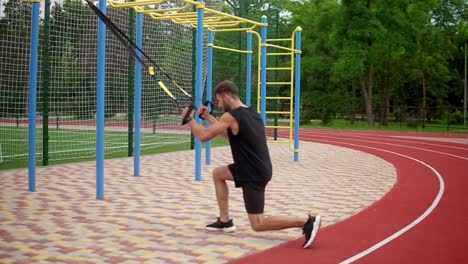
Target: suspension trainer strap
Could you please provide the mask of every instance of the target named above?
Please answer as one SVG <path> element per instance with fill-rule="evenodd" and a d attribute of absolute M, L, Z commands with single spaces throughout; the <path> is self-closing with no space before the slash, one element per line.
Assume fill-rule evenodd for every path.
<path fill-rule="evenodd" d="M 191 98 L 190 94 L 187 93 L 183 88 L 178 85 L 176 81 L 159 66 L 133 41 L 119 28 L 98 8 L 90 1 L 86 1 L 88 5 L 94 12 L 106 25 L 117 38 L 127 49 L 133 57 L 137 60 L 146 68 L 147 68 L 150 75 L 159 85 L 172 99 L 177 100 L 176 98 L 162 82 L 162 81 L 155 77 L 154 66 L 164 75 L 179 89 L 187 96 Z M 151 66 L 145 63 L 143 59 L 136 53 L 135 49 L 139 51 L 151 64 Z"/>

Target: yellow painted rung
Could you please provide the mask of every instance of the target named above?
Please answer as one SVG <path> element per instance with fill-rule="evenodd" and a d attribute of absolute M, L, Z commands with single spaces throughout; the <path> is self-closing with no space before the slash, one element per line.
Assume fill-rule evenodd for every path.
<path fill-rule="evenodd" d="M 287 126 L 276 126 L 270 125 L 272 126 L 268 125 L 264 127 L 267 128 L 277 128 L 284 129 L 288 129 L 291 127 Z"/>
<path fill-rule="evenodd" d="M 165 8 L 161 9 L 146 9 L 145 8 L 144 13 L 155 12 L 162 12 L 177 11 L 181 11 L 189 8 L 191 6 L 188 4 L 185 5 L 180 7 Z M 142 7 L 137 7 L 140 8 Z"/>
<path fill-rule="evenodd" d="M 289 51 L 294 52 L 298 51 L 297 50 L 290 48 L 277 45 L 271 44 L 267 44 L 267 47 L 275 48 Z"/>
<path fill-rule="evenodd" d="M 210 31 L 217 32 L 227 32 L 244 31 L 250 31 L 252 30 L 257 26 L 253 25 L 252 27 L 248 28 L 226 28 L 222 29 L 216 28 L 212 28 L 209 25 L 204 27 L 210 28 L 209 29 Z"/>
<path fill-rule="evenodd" d="M 291 53 L 268 53 L 265 55 L 270 56 L 291 56 Z"/>
<path fill-rule="evenodd" d="M 276 70 L 292 70 L 292 67 L 268 67 L 265 69 L 269 70 L 273 70 L 271 71 Z"/>
<path fill-rule="evenodd" d="M 291 82 L 266 82 L 267 85 L 291 85 Z"/>
<path fill-rule="evenodd" d="M 270 99 L 283 100 L 290 100 L 293 98 L 291 97 L 266 97 L 266 99 Z"/>
<path fill-rule="evenodd" d="M 239 21 L 243 23 L 248 23 L 254 25 L 254 27 L 257 26 L 268 26 L 268 24 L 267 23 L 263 23 L 251 20 L 224 13 L 220 11 L 214 10 L 209 8 L 205 8 L 205 13 L 208 14 L 212 14 L 220 16 L 224 18 L 228 18 L 233 19 Z M 184 2 L 188 0 L 183 0 Z"/>
<path fill-rule="evenodd" d="M 287 111 L 266 111 L 266 114 L 292 114 L 291 112 Z"/>
<path fill-rule="evenodd" d="M 242 22 L 238 21 L 229 20 L 227 21 L 216 21 L 210 22 L 212 21 L 206 21 L 206 20 L 203 22 L 212 26 L 223 26 L 221 25 L 234 26 L 238 25 Z"/>
<path fill-rule="evenodd" d="M 108 3 L 113 7 L 117 7 L 115 8 L 122 7 L 127 7 L 142 6 L 151 5 L 160 4 L 163 2 L 165 2 L 165 0 L 143 0 L 132 2 L 122 2 L 111 0 L 107 0 L 107 4 Z"/>
<path fill-rule="evenodd" d="M 180 7 L 176 7 L 159 9 L 145 9 L 140 6 L 134 6 L 133 8 L 139 13 L 147 14 L 152 13 L 157 13 L 173 11 L 182 11 L 190 7 L 192 7 L 188 4 L 185 5 Z"/>
<path fill-rule="evenodd" d="M 267 39 L 267 42 L 279 42 L 288 41 L 292 41 L 292 39 L 290 38 L 278 38 L 274 39 Z"/>
<path fill-rule="evenodd" d="M 204 21 L 204 28 L 209 28 L 228 27 L 232 27 L 237 26 L 241 23 L 240 22 L 230 21 L 221 21 L 213 19 L 214 20 L 208 21 Z M 172 21 L 176 22 L 174 23 L 185 24 L 193 24 L 195 27 L 197 23 L 196 18 L 195 20 L 181 19 L 176 19 Z"/>
<path fill-rule="evenodd" d="M 156 12 L 149 13 L 154 16 L 157 17 L 167 19 L 177 18 L 184 19 L 196 19 L 197 17 L 197 13 L 195 12 L 176 13 L 168 14 L 160 14 Z"/>
<path fill-rule="evenodd" d="M 170 17 L 170 19 L 176 19 L 180 22 L 192 23 L 196 23 L 197 21 L 197 17 L 196 12 L 194 16 L 193 13 L 186 13 L 191 15 L 188 16 L 184 16 Z M 220 23 L 223 18 L 214 16 L 212 17 L 205 17 L 204 20 L 204 24 L 209 24 L 207 23 L 215 22 Z M 222 23 L 239 23 L 241 22 L 233 21 L 225 21 Z M 149 14 L 154 14 L 159 17 L 159 16 L 163 17 L 166 15 L 151 13 Z"/>

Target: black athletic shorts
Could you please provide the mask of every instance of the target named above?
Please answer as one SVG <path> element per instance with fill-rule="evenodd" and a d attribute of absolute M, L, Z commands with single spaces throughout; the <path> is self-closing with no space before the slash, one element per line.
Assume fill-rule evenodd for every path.
<path fill-rule="evenodd" d="M 236 175 L 235 164 L 231 164 L 227 166 L 233 176 L 236 188 L 242 188 L 243 192 L 243 197 L 246 210 L 248 214 L 261 214 L 264 212 L 265 196 L 265 189 L 268 182 L 258 182 L 250 181 L 246 182 L 238 181 L 238 177 Z"/>

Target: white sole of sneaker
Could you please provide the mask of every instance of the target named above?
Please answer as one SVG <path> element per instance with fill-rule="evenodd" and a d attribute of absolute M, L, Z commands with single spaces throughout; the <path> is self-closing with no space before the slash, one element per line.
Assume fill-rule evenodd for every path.
<path fill-rule="evenodd" d="M 231 233 L 236 231 L 236 227 L 234 226 L 226 228 L 220 228 L 206 227 L 206 230 L 213 231 L 222 231 L 227 233 Z"/>
<path fill-rule="evenodd" d="M 313 227 L 312 233 L 310 239 L 304 244 L 303 248 L 308 248 L 313 242 L 314 241 L 320 227 L 321 223 L 321 216 L 319 215 L 317 215 L 314 222 Z"/>

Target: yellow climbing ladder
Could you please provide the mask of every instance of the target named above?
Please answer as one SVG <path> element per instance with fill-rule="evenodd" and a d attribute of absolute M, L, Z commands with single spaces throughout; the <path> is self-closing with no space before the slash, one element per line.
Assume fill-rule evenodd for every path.
<path fill-rule="evenodd" d="M 266 43 L 267 51 L 267 62 L 266 73 L 267 71 L 266 94 L 266 111 L 267 129 L 289 129 L 289 137 L 285 139 L 278 139 L 268 140 L 269 142 L 280 143 L 290 143 L 292 149 L 295 151 L 293 143 L 294 139 L 294 97 L 295 57 L 296 54 L 302 51 L 295 49 L 296 33 L 301 28 L 297 28 L 292 34 L 291 38 L 287 38 L 267 39 Z M 280 58 L 290 57 L 289 62 L 285 65 L 272 67 L 268 65 L 268 63 L 273 57 Z M 281 80 L 274 80 L 274 72 L 288 72 L 290 77 L 289 81 Z M 287 95 L 271 95 L 272 91 L 278 91 L 281 86 L 287 86 L 289 91 Z M 287 110 L 283 109 L 278 109 L 272 110 L 268 108 L 275 100 L 280 107 L 283 105 L 289 105 Z M 276 115 L 282 116 L 283 124 L 271 124 L 271 121 Z M 261 101 L 260 88 L 259 89 L 258 93 L 257 110 L 260 112 Z M 288 121 L 286 126 L 283 121 Z M 283 46 L 279 44 L 287 44 L 287 46 Z M 260 82 L 258 86 L 260 87 Z"/>

